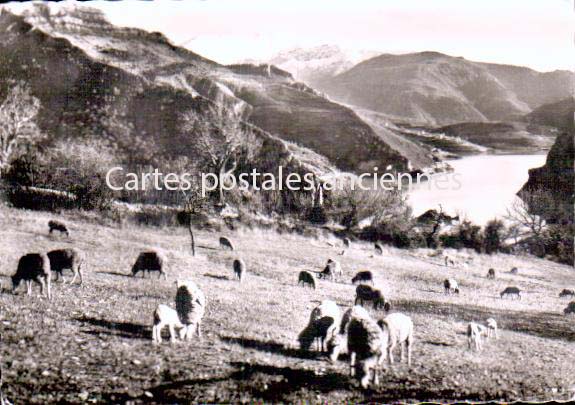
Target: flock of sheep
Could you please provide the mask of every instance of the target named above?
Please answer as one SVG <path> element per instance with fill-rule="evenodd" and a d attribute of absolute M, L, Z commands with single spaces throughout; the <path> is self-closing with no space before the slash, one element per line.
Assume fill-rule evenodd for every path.
<path fill-rule="evenodd" d="M 391 365 L 394 361 L 393 353 L 396 346 L 401 346 L 401 361 L 407 356 L 407 363 L 411 364 L 414 328 L 411 318 L 403 313 L 395 312 L 387 314 L 393 308 L 380 289 L 374 287 L 373 274 L 369 271 L 358 271 L 351 280 L 352 285 L 357 284 L 354 305 L 342 314 L 337 304 L 330 300 L 325 300 L 312 310 L 308 324 L 297 337 L 301 350 L 309 350 L 315 341 L 317 351 L 326 352 L 333 363 L 343 353 L 348 353 L 350 361 L 350 375 L 358 379 L 362 387 L 378 384 L 378 372 L 387 358 Z M 171 341 L 192 339 L 194 335 L 201 337 L 201 324 L 207 304 L 205 295 L 192 280 L 177 280 L 176 284 L 175 309 L 165 304 L 158 305 L 153 312 L 152 340 L 161 344 L 163 328 L 168 327 Z M 51 272 L 56 273 L 58 279 L 63 277 L 63 271 L 68 269 L 73 272 L 72 284 L 78 276 L 82 285 L 82 267 L 85 262 L 85 254 L 76 248 L 55 249 L 46 253 L 28 253 L 20 258 L 16 272 L 12 277 L 13 291 L 25 280 L 27 286 L 27 293 L 31 295 L 32 281 L 40 284 L 42 295 L 45 291 L 51 299 Z M 147 273 L 156 272 L 167 280 L 165 255 L 158 250 L 147 250 L 139 254 L 131 269 L 133 277 L 141 272 L 144 278 Z M 321 272 L 301 271 L 298 276 L 298 284 L 316 289 L 316 277 L 332 281 L 341 280 L 343 273 L 339 261 L 329 259 Z M 489 317 L 485 325 L 471 321 L 466 329 L 469 349 L 482 350 L 482 337 L 497 337 L 497 321 Z M 243 259 L 235 259 L 232 266 L 235 277 L 241 282 L 246 277 L 247 267 Z M 445 294 L 459 294 L 460 288 L 456 280 L 450 277 L 443 282 Z M 378 320 L 374 319 L 363 307 L 366 302 L 370 302 L 375 310 L 383 309 L 386 313 L 385 318 Z M 500 296 L 521 299 L 521 292 L 518 287 L 510 286 L 501 291 Z M 49 221 L 49 232 L 58 231 L 69 236 L 69 231 L 65 224 L 57 221 Z M 234 245 L 227 237 L 220 237 L 219 242 L 221 248 L 234 251 Z M 564 309 L 564 314 L 575 313 L 575 300 Z M 575 291 L 564 288 L 559 297 L 575 296 Z M 445 266 L 456 265 L 452 258 L 445 256 Z M 351 243 L 346 237 L 343 242 L 345 249 L 341 254 L 345 254 Z M 375 251 L 378 255 L 383 253 L 382 245 L 375 243 Z M 487 279 L 495 279 L 495 269 L 489 269 Z M 513 268 L 510 273 L 517 274 L 519 269 Z"/>

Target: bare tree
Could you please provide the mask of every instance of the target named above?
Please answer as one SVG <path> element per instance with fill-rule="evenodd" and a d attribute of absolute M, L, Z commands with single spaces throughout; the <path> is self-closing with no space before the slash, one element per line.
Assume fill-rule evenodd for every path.
<path fill-rule="evenodd" d="M 535 214 L 531 207 L 538 207 L 536 212 L 542 212 L 547 209 L 551 209 L 552 204 L 546 196 L 539 193 L 525 194 L 521 199 L 516 198 L 511 207 L 507 209 L 506 219 L 511 222 L 515 240 L 527 236 L 533 236 L 539 239 L 547 228 L 547 223 L 542 215 Z"/>
<path fill-rule="evenodd" d="M 209 108 L 208 113 L 200 114 L 194 111 L 189 111 L 183 115 L 184 127 L 185 132 L 190 132 L 194 137 L 199 149 L 207 157 L 207 166 L 218 174 L 219 205 L 224 205 L 224 186 L 229 185 L 230 177 L 236 170 L 240 153 L 251 155 L 259 143 L 249 125 L 242 122 L 240 115 L 230 108 L 223 106 Z"/>
<path fill-rule="evenodd" d="M 6 98 L 0 107 L 0 173 L 8 167 L 11 158 L 20 145 L 27 143 L 33 143 L 43 137 L 35 122 L 36 117 L 40 108 L 40 101 L 35 97 L 31 95 L 28 87 L 25 82 L 17 82 L 9 91 Z"/>

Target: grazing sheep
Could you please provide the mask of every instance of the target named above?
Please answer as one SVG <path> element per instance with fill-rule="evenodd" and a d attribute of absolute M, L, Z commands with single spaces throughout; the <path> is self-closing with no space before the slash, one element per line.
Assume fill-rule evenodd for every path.
<path fill-rule="evenodd" d="M 450 294 L 454 293 L 455 294 L 459 294 L 459 289 L 457 281 L 451 278 L 449 279 L 444 280 L 444 284 L 443 282 L 445 294 Z"/>
<path fill-rule="evenodd" d="M 390 304 L 385 302 L 385 300 L 381 290 L 372 288 L 368 285 L 361 284 L 356 287 L 356 297 L 354 303 L 356 306 L 359 300 L 361 306 L 363 306 L 364 301 L 371 301 L 373 304 L 373 308 L 377 310 L 377 309 L 382 308 L 389 312 L 391 308 Z"/>
<path fill-rule="evenodd" d="M 343 237 L 343 245 L 347 248 L 349 248 L 351 244 L 351 242 L 349 238 L 345 237 L 344 239 Z"/>
<path fill-rule="evenodd" d="M 338 326 L 340 321 L 340 312 L 339 308 L 335 302 L 330 300 L 324 300 L 316 307 L 311 312 L 308 324 L 304 330 L 299 334 L 298 339 L 301 350 L 309 350 L 315 340 L 317 342 L 316 349 L 322 352 L 326 351 L 326 340 L 330 335 L 331 337 Z"/>
<path fill-rule="evenodd" d="M 164 304 L 159 304 L 154 311 L 153 316 L 152 339 L 154 343 L 161 343 L 162 341 L 161 335 L 162 329 L 167 325 L 169 329 L 171 342 L 175 342 L 176 338 L 175 329 L 179 329 L 180 333 L 180 338 L 183 340 L 186 329 L 184 324 L 181 323 L 176 310 Z"/>
<path fill-rule="evenodd" d="M 496 320 L 492 318 L 488 318 L 486 321 L 487 331 L 487 336 L 488 338 L 495 337 L 495 339 L 498 339 L 498 326 Z"/>
<path fill-rule="evenodd" d="M 358 282 L 370 282 L 373 286 L 373 276 L 371 272 L 372 271 L 359 271 L 352 279 L 352 284 L 356 284 Z"/>
<path fill-rule="evenodd" d="M 564 289 L 560 292 L 559 297 L 564 297 L 569 296 L 574 297 L 575 295 L 575 291 L 570 289 Z"/>
<path fill-rule="evenodd" d="M 401 350 L 400 361 L 403 361 L 405 357 L 404 346 L 405 346 L 407 353 L 407 361 L 408 365 L 411 365 L 411 356 L 413 341 L 413 332 L 414 328 L 413 323 L 410 317 L 401 313 L 394 313 L 389 315 L 382 320 L 378 321 L 378 324 L 382 330 L 388 337 L 387 355 L 388 355 L 390 364 L 394 364 L 393 352 L 394 348 L 399 344 Z"/>
<path fill-rule="evenodd" d="M 486 333 L 487 329 L 486 327 L 480 324 L 473 322 L 469 322 L 467 330 L 468 346 L 470 350 L 474 345 L 476 351 L 480 351 L 482 347 L 481 335 Z"/>
<path fill-rule="evenodd" d="M 42 296 L 44 293 L 44 289 L 46 289 L 48 299 L 51 299 L 51 276 L 49 260 L 45 254 L 34 253 L 30 253 L 21 257 L 19 260 L 16 272 L 11 278 L 14 292 L 17 289 L 21 281 L 26 281 L 27 287 L 27 294 L 31 296 L 32 290 L 32 280 L 40 284 Z"/>
<path fill-rule="evenodd" d="M 53 231 L 58 231 L 65 234 L 69 237 L 70 235 L 68 230 L 65 224 L 59 221 L 54 220 L 50 220 L 48 223 L 49 229 L 49 234 L 52 234 Z"/>
<path fill-rule="evenodd" d="M 232 241 L 226 237 L 220 237 L 219 240 L 220 247 L 224 250 L 228 250 L 232 251 L 235 250 Z"/>
<path fill-rule="evenodd" d="M 445 263 L 445 267 L 450 266 L 454 267 L 455 265 L 455 260 L 451 257 L 447 255 L 446 254 L 444 259 Z"/>
<path fill-rule="evenodd" d="M 500 297 L 503 298 L 505 295 L 513 297 L 518 297 L 516 298 L 521 299 L 520 290 L 519 288 L 510 286 L 511 287 L 507 287 L 500 293 Z"/>
<path fill-rule="evenodd" d="M 383 255 L 383 246 L 379 243 L 375 243 L 374 246 L 376 253 L 380 255 Z"/>
<path fill-rule="evenodd" d="M 314 276 L 308 271 L 302 271 L 299 274 L 298 281 L 298 285 L 301 283 L 304 287 L 307 283 L 311 288 L 315 289 L 316 288 Z"/>
<path fill-rule="evenodd" d="M 575 314 L 575 301 L 571 301 L 564 310 L 564 314 L 566 315 L 571 314 Z"/>
<path fill-rule="evenodd" d="M 57 281 L 61 276 L 64 282 L 63 271 L 67 269 L 71 270 L 74 274 L 70 284 L 73 284 L 78 275 L 80 280 L 80 286 L 83 282 L 82 272 L 81 270 L 85 260 L 85 254 L 79 250 L 74 248 L 61 249 L 53 250 L 47 253 L 50 263 L 51 270 L 57 274 Z"/>
<path fill-rule="evenodd" d="M 150 272 L 155 271 L 159 272 L 158 279 L 163 275 L 167 281 L 167 276 L 165 270 L 167 263 L 167 259 L 164 254 L 156 250 L 148 250 L 140 253 L 137 259 L 132 268 L 132 275 L 135 276 L 138 272 L 142 271 L 143 277 L 145 277 L 145 272 Z"/>
<path fill-rule="evenodd" d="M 488 271 L 487 276 L 488 279 L 495 279 L 495 270 L 492 268 L 491 267 Z"/>
<path fill-rule="evenodd" d="M 519 271 L 517 267 L 513 267 L 510 271 L 511 274 L 518 274 Z"/>
<path fill-rule="evenodd" d="M 336 277 L 337 276 L 341 277 L 342 273 L 341 269 L 341 265 L 338 262 L 331 259 L 328 259 L 327 263 L 325 267 L 319 274 L 319 278 L 325 278 L 334 281 Z"/>
<path fill-rule="evenodd" d="M 235 259 L 233 262 L 233 267 L 234 273 L 237 279 L 241 282 L 246 274 L 247 274 L 247 270 L 245 262 L 241 259 Z"/>
<path fill-rule="evenodd" d="M 175 301 L 176 303 L 176 309 L 180 322 L 185 325 L 186 330 L 183 334 L 186 340 L 191 340 L 191 339 L 195 330 L 197 336 L 201 338 L 201 324 L 206 308 L 206 299 L 204 294 L 194 282 L 189 280 L 182 281 L 177 279 L 176 283 L 177 289 Z"/>
<path fill-rule="evenodd" d="M 350 314 L 349 321 L 347 324 L 347 344 L 350 355 L 350 368 L 351 374 L 356 376 L 359 380 L 362 387 L 367 388 L 371 382 L 376 387 L 379 383 L 378 371 L 385 359 L 389 336 L 383 333 L 382 329 L 378 325 L 363 308 L 354 306 Z"/>

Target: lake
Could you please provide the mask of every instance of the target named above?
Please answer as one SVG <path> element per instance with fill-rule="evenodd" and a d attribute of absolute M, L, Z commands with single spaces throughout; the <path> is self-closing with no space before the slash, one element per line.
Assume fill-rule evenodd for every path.
<path fill-rule="evenodd" d="M 515 194 L 528 179 L 528 169 L 543 166 L 546 159 L 546 154 L 541 155 L 482 155 L 467 157 L 457 160 L 452 160 L 448 162 L 453 168 L 455 172 L 444 175 L 450 178 L 448 182 L 437 182 L 440 175 L 435 175 L 430 182 L 413 185 L 408 193 L 408 200 L 414 211 L 414 215 L 419 215 L 431 208 L 439 209 L 440 203 L 445 212 L 451 215 L 457 213 L 478 224 L 482 225 L 491 219 L 504 216 L 516 197 Z"/>

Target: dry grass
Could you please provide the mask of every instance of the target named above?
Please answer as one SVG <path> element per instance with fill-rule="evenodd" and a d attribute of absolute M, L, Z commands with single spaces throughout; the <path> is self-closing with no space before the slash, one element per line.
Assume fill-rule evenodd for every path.
<path fill-rule="evenodd" d="M 473 263 L 468 269 L 443 267 L 440 258 L 429 257 L 430 250 L 405 251 L 388 248 L 382 256 L 373 256 L 370 244 L 354 244 L 348 256 L 337 256 L 340 247 L 329 247 L 325 240 L 255 231 L 228 233 L 238 248 L 236 252 L 224 252 L 218 248 L 218 233 L 198 232 L 199 257 L 190 257 L 187 237 L 185 229 L 113 228 L 63 217 L 71 226 L 71 238 L 47 235 L 48 214 L 0 208 L 0 273 L 4 285 L 11 286 L 8 276 L 15 271 L 17 260 L 23 253 L 73 245 L 86 251 L 88 255 L 84 288 L 54 283 L 52 303 L 38 296 L 37 286 L 31 298 L 21 290 L 15 295 L 5 290 L 0 296 L 1 351 L 5 394 L 17 403 L 80 402 L 123 402 L 131 400 L 146 402 L 187 402 L 308 401 L 312 402 L 379 401 L 526 399 L 570 398 L 575 382 L 575 322 L 561 313 L 569 300 L 557 297 L 562 288 L 575 285 L 575 273 L 572 268 L 536 259 L 505 256 L 473 256 Z M 379 390 L 362 391 L 347 375 L 346 363 L 331 364 L 317 353 L 302 353 L 297 347 L 297 335 L 306 325 L 311 309 L 322 299 L 332 299 L 342 306 L 351 306 L 355 291 L 349 280 L 357 270 L 371 270 L 395 308 L 412 316 L 415 326 L 414 365 L 386 368 Z M 205 292 L 209 303 L 204 322 L 204 338 L 198 342 L 151 345 L 151 314 L 158 303 L 174 304 L 176 278 L 192 278 Z M 129 272 L 139 250 L 149 245 L 164 248 L 171 262 L 168 280 L 130 278 Z M 336 283 L 320 280 L 317 291 L 296 286 L 297 274 L 301 269 L 320 270 L 329 256 L 341 260 L 346 279 Z M 489 340 L 478 354 L 467 349 L 464 327 L 469 320 L 484 322 L 487 317 L 495 317 L 502 329 L 498 340 Z M 231 264 L 234 257 L 242 256 L 248 265 L 248 278 L 241 284 L 234 280 Z M 498 293 L 509 284 L 525 290 L 521 301 L 501 300 Z M 442 282 L 447 276 L 458 279 L 462 291 L 460 296 L 444 296 Z M 484 278 L 489 267 L 497 269 L 496 281 Z M 516 265 L 520 271 L 515 277 L 507 272 Z"/>

